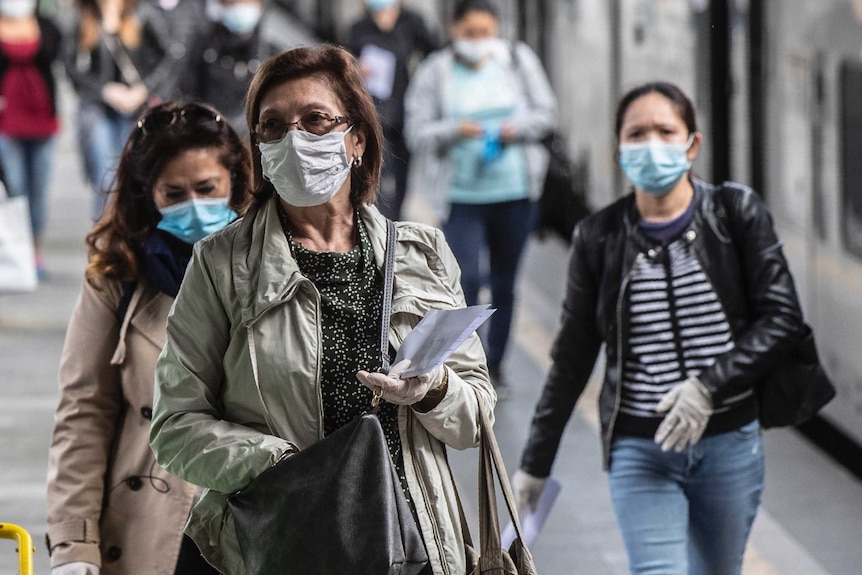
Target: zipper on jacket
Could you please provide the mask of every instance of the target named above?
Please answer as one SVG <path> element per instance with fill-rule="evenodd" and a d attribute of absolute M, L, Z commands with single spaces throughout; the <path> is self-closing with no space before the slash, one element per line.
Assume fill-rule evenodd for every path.
<path fill-rule="evenodd" d="M 447 574 L 451 573 L 445 555 L 441 540 L 439 527 L 432 509 L 430 509 L 428 493 L 417 459 L 412 453 L 411 459 L 416 479 L 422 493 L 423 501 L 424 506 L 433 530 L 434 542 L 437 548 L 443 572 Z M 412 437 L 412 429 L 414 422 L 412 415 L 407 415 L 407 438 Z M 429 542 L 425 541 L 426 549 Z M 414 505 L 416 503 L 414 498 Z"/>
<path fill-rule="evenodd" d="M 673 285 L 673 271 L 671 263 L 670 250 L 666 248 L 663 255 L 663 266 L 665 270 L 666 278 L 666 292 L 671 322 L 671 329 L 673 337 L 674 345 L 683 381 L 688 378 L 688 369 L 685 364 L 685 359 L 684 355 L 680 330 L 676 294 Z"/>
<path fill-rule="evenodd" d="M 623 349 L 623 307 L 627 288 L 631 278 L 633 268 L 643 257 L 643 253 L 638 253 L 632 266 L 623 280 L 619 294 L 616 307 L 617 323 L 617 371 L 618 375 L 617 380 L 615 402 L 613 413 L 609 422 L 608 431 L 604 439 L 604 466 L 606 470 L 610 467 L 610 447 L 616 420 L 620 409 L 622 393 Z"/>

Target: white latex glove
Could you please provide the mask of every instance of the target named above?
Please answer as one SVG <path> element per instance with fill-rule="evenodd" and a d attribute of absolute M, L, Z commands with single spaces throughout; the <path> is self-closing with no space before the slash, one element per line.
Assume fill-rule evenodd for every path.
<path fill-rule="evenodd" d="M 525 510 L 534 511 L 547 482 L 547 478 L 538 478 L 518 468 L 513 476 L 511 482 L 516 505 L 518 509 L 519 515 L 523 516 Z"/>
<path fill-rule="evenodd" d="M 51 575 L 99 575 L 100 571 L 100 567 L 94 564 L 86 562 L 72 562 L 53 567 L 51 570 Z"/>
<path fill-rule="evenodd" d="M 413 378 L 402 379 L 401 374 L 407 370 L 411 364 L 411 360 L 405 359 L 391 367 L 387 374 L 362 370 L 357 373 L 357 378 L 362 384 L 376 392 L 380 390 L 382 399 L 391 403 L 401 405 L 412 405 L 422 400 L 429 390 L 437 388 L 442 384 L 445 366 L 442 366 L 436 370 Z"/>
<path fill-rule="evenodd" d="M 673 448 L 678 452 L 682 451 L 688 445 L 694 445 L 699 441 L 706 427 L 712 412 L 712 401 L 711 394 L 696 377 L 691 377 L 670 390 L 660 401 L 656 409 L 658 413 L 668 412 L 658 428 L 653 440 L 661 446 L 662 450 L 666 452 Z"/>

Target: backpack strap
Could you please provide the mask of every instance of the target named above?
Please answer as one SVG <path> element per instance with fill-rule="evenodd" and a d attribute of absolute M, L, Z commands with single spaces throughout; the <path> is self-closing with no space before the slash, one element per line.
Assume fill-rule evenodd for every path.
<path fill-rule="evenodd" d="M 123 291 L 115 315 L 120 326 L 123 324 L 132 298 L 137 286 L 137 282 L 123 282 Z"/>

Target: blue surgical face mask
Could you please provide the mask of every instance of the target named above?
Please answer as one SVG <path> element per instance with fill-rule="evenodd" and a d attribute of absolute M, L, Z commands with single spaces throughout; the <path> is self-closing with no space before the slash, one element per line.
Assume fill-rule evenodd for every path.
<path fill-rule="evenodd" d="M 221 16 L 222 24 L 231 32 L 238 35 L 248 34 L 254 30 L 261 18 L 261 8 L 258 4 L 250 3 L 241 3 L 224 7 Z"/>
<path fill-rule="evenodd" d="M 365 0 L 367 6 L 369 10 L 373 12 L 382 10 L 393 7 L 397 4 L 398 0 Z"/>
<path fill-rule="evenodd" d="M 186 243 L 193 244 L 206 236 L 223 228 L 237 217 L 237 213 L 228 206 L 228 197 L 222 198 L 195 198 L 159 209 L 162 217 L 156 228 L 167 232 Z"/>
<path fill-rule="evenodd" d="M 691 163 L 687 157 L 687 152 L 694 140 L 693 134 L 686 143 L 668 143 L 655 140 L 651 140 L 644 142 L 619 144 L 620 167 L 636 188 L 652 195 L 661 196 L 669 192 L 674 186 L 690 169 Z"/>

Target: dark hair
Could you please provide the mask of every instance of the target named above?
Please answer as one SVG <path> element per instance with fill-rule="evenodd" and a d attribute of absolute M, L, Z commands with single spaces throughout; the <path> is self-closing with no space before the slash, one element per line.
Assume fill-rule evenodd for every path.
<path fill-rule="evenodd" d="M 231 173 L 231 187 L 229 205 L 240 214 L 244 212 L 249 201 L 250 157 L 247 146 L 215 108 L 196 103 L 182 106 L 174 102 L 168 102 L 154 107 L 145 112 L 138 124 L 145 126 L 148 119 L 173 115 L 174 120 L 151 130 L 139 127 L 133 128 L 125 143 L 109 198 L 110 204 L 102 218 L 85 238 L 91 252 L 85 276 L 91 281 L 97 276 L 128 282 L 137 280 L 139 276 L 138 254 L 140 244 L 153 232 L 161 217 L 152 195 L 152 186 L 167 163 L 186 151 L 200 149 L 216 149 L 223 166 Z M 179 116 L 188 111 L 187 116 Z"/>
<path fill-rule="evenodd" d="M 246 117 L 252 143 L 256 141 L 254 128 L 259 118 L 261 101 L 270 90 L 286 82 L 301 78 L 312 77 L 325 81 L 345 109 L 345 114 L 355 131 L 361 131 L 366 141 L 362 164 L 353 168 L 350 175 L 350 199 L 354 207 L 364 203 L 370 204 L 375 202 L 382 164 L 383 136 L 375 104 L 365 88 L 357 59 L 343 48 L 329 43 L 315 46 L 299 47 L 274 56 L 264 63 L 252 79 L 246 98 Z M 252 191 L 259 206 L 275 193 L 272 184 L 263 178 L 260 152 L 256 145 L 252 145 L 253 170 Z"/>
<path fill-rule="evenodd" d="M 680 88 L 670 82 L 652 82 L 636 87 L 624 95 L 617 107 L 615 125 L 615 135 L 619 138 L 626 112 L 633 102 L 641 97 L 651 93 L 657 93 L 668 99 L 675 107 L 680 117 L 686 125 L 690 134 L 697 131 L 695 108 L 691 101 Z"/>
<path fill-rule="evenodd" d="M 499 20 L 499 12 L 496 3 L 491 0 L 460 0 L 455 6 L 453 10 L 453 22 L 458 22 L 464 18 L 468 12 L 476 11 L 481 12 L 486 12 L 492 15 L 495 19 Z"/>

